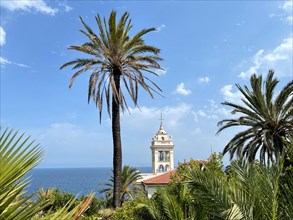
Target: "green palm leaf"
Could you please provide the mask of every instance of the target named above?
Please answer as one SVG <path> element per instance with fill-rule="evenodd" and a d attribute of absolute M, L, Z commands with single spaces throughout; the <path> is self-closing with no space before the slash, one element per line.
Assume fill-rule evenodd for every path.
<path fill-rule="evenodd" d="M 24 134 L 18 136 L 18 132 L 14 132 L 11 130 L 6 129 L 1 135 L 0 140 L 0 219 L 10 220 L 18 220 L 29 219 L 42 209 L 47 203 L 39 204 L 30 204 L 30 197 L 24 197 L 26 187 L 27 189 L 30 179 L 27 175 L 29 171 L 40 163 L 43 155 L 43 151 L 38 144 L 34 144 L 34 141 L 30 141 L 29 137 L 24 139 Z"/>

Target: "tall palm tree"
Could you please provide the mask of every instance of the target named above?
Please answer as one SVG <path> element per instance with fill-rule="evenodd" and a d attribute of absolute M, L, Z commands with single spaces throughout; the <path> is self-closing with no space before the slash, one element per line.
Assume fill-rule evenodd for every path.
<path fill-rule="evenodd" d="M 135 185 L 136 181 L 142 178 L 139 171 L 135 168 L 126 165 L 123 167 L 122 176 L 122 182 L 121 195 L 120 200 L 121 204 L 125 201 L 134 197 L 135 193 L 139 193 L 140 188 Z M 100 193 L 104 193 L 109 201 L 113 199 L 114 175 L 112 174 L 109 180 L 109 183 L 103 184 L 108 187 L 100 191 Z"/>
<path fill-rule="evenodd" d="M 101 19 L 99 15 L 95 17 L 99 31 L 96 35 L 89 26 L 80 18 L 85 30 L 80 31 L 87 37 L 89 41 L 79 46 L 70 46 L 69 49 L 78 51 L 90 56 L 87 58 L 80 58 L 66 63 L 60 68 L 62 69 L 68 66 L 73 66 L 72 69 L 77 71 L 73 75 L 70 81 L 69 87 L 71 87 L 75 78 L 81 74 L 87 72 L 91 72 L 88 90 L 88 103 L 92 97 L 95 102 L 100 114 L 100 123 L 102 118 L 103 102 L 105 97 L 108 114 L 112 119 L 113 150 L 114 187 L 114 207 L 120 206 L 121 179 L 122 165 L 122 148 L 120 130 L 120 107 L 123 112 L 128 108 L 126 99 L 123 92 L 123 87 L 130 97 L 135 106 L 138 106 L 138 88 L 141 87 L 153 98 L 153 92 L 157 93 L 162 90 L 150 79 L 144 75 L 144 71 L 157 76 L 155 70 L 161 68 L 158 62 L 162 60 L 158 55 L 161 51 L 157 48 L 152 46 L 146 45 L 142 37 L 147 33 L 157 30 L 154 28 L 144 29 L 140 31 L 132 37 L 128 36 L 132 26 L 128 13 L 123 14 L 118 23 L 116 21 L 116 12 L 112 11 L 108 21 Z"/>
<path fill-rule="evenodd" d="M 269 70 L 266 80 L 263 82 L 262 76 L 251 75 L 250 81 L 251 89 L 246 86 L 242 87 L 238 84 L 235 84 L 243 96 L 242 101 L 244 105 L 240 105 L 228 102 L 222 104 L 234 108 L 231 112 L 233 114 L 240 113 L 239 118 L 235 119 L 226 119 L 219 122 L 218 125 L 221 126 L 218 133 L 227 128 L 240 126 L 247 128 L 247 129 L 235 135 L 224 148 L 224 154 L 229 152 L 231 160 L 235 155 L 241 159 L 246 158 L 250 161 L 252 161 L 256 158 L 258 153 L 261 162 L 264 163 L 278 160 L 282 154 L 284 146 L 283 139 L 288 140 L 288 136 L 293 133 L 293 81 L 291 81 L 284 87 L 282 89 L 279 94 L 275 94 L 275 89 L 279 81 L 274 76 L 274 70 Z"/>

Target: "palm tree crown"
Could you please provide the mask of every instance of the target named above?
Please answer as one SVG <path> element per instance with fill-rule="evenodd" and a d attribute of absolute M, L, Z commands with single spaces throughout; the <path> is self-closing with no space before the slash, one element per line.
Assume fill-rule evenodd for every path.
<path fill-rule="evenodd" d="M 123 167 L 122 174 L 122 180 L 121 199 L 120 197 L 121 203 L 129 199 L 132 199 L 135 195 L 135 193 L 139 193 L 139 187 L 136 186 L 136 181 L 142 178 L 141 175 L 140 171 L 135 168 L 126 165 Z M 100 191 L 100 193 L 104 193 L 109 201 L 113 199 L 113 194 L 114 180 L 113 173 L 110 178 L 108 183 L 102 185 L 108 187 Z"/>
<path fill-rule="evenodd" d="M 135 106 L 137 106 L 138 94 L 138 87 L 141 86 L 152 98 L 154 93 L 162 91 L 154 82 L 144 75 L 142 71 L 145 71 L 155 75 L 158 74 L 152 69 L 162 69 L 157 61 L 163 60 L 158 55 L 161 51 L 157 48 L 152 46 L 146 45 L 141 36 L 157 29 L 155 28 L 143 29 L 132 37 L 128 36 L 132 26 L 128 13 L 124 13 L 119 22 L 116 24 L 116 12 L 113 10 L 107 23 L 104 18 L 103 22 L 98 14 L 95 18 L 99 29 L 99 35 L 95 34 L 91 28 L 79 17 L 86 30 L 80 30 L 90 41 L 78 46 L 70 46 L 69 49 L 81 52 L 90 56 L 90 58 L 81 58 L 68 62 L 61 66 L 62 69 L 68 66 L 73 66 L 72 69 L 77 70 L 73 75 L 70 81 L 69 87 L 71 87 L 76 77 L 83 73 L 90 71 L 91 75 L 89 79 L 88 98 L 88 102 L 93 98 L 100 112 L 100 120 L 102 115 L 103 98 L 106 98 L 108 114 L 110 116 L 110 95 L 112 93 L 115 100 L 124 111 L 127 107 L 127 103 L 121 88 L 116 83 L 118 78 L 122 80 L 125 87 Z"/>
<path fill-rule="evenodd" d="M 223 120 L 218 123 L 220 127 L 218 133 L 227 128 L 238 126 L 245 126 L 247 129 L 235 135 L 225 147 L 224 150 L 224 154 L 229 152 L 231 159 L 236 155 L 241 159 L 245 158 L 251 161 L 253 161 L 259 153 L 259 158 L 262 163 L 277 160 L 281 156 L 285 145 L 283 141 L 288 139 L 289 135 L 293 133 L 293 81 L 290 81 L 280 92 L 275 98 L 274 92 L 276 87 L 279 82 L 274 76 L 274 71 L 270 69 L 266 79 L 263 83 L 262 76 L 252 75 L 250 79 L 251 90 L 246 86 L 242 87 L 238 84 L 236 85 L 243 96 L 242 101 L 244 105 L 240 105 L 228 102 L 222 103 L 233 108 L 232 114 L 241 113 L 238 119 L 229 119 Z"/>

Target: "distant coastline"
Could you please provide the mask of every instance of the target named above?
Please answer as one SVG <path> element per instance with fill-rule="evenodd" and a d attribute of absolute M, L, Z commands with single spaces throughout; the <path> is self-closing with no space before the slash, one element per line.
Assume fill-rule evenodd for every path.
<path fill-rule="evenodd" d="M 105 167 L 93 168 L 95 167 L 87 168 L 44 168 L 35 168 L 31 170 L 29 174 L 32 180 L 30 185 L 27 190 L 27 195 L 30 195 L 38 191 L 39 188 L 43 188 L 45 189 L 53 187 L 60 189 L 63 191 L 72 193 L 73 195 L 77 195 L 81 196 L 94 192 L 97 197 L 103 197 L 103 195 L 99 194 L 99 191 L 104 188 L 102 184 L 107 182 L 111 174 L 111 167 Z M 137 167 L 137 169 L 144 173 L 152 171 L 151 167 Z"/>

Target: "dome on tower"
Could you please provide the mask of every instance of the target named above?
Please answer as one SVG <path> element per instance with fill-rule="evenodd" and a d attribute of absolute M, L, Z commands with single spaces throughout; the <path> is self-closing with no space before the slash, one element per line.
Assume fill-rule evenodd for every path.
<path fill-rule="evenodd" d="M 161 122 L 159 130 L 157 132 L 152 139 L 151 147 L 150 147 L 152 151 L 152 166 L 153 174 L 162 173 L 167 172 L 174 169 L 174 157 L 173 152 L 174 148 L 174 144 L 171 136 L 169 136 L 167 132 L 164 129 L 162 123 L 162 115 L 161 118 Z"/>
<path fill-rule="evenodd" d="M 153 142 L 152 140 L 153 144 L 155 142 L 165 142 L 167 141 L 169 145 L 171 141 L 172 143 L 172 137 L 168 135 L 168 134 L 164 129 L 162 125 L 161 125 L 159 130 L 155 135 L 153 138 Z"/>

